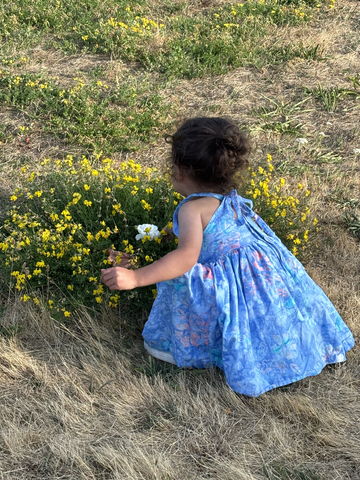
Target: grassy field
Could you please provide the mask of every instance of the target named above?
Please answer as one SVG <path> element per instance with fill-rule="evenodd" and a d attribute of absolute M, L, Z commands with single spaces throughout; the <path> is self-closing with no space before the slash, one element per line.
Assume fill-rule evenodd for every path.
<path fill-rule="evenodd" d="M 41 202 L 46 194 L 27 191 L 29 174 L 51 190 L 50 180 L 56 177 L 56 187 L 71 194 L 73 211 L 80 215 L 73 225 L 91 225 L 90 207 L 100 195 L 110 199 L 104 182 L 117 181 L 105 160 L 110 156 L 116 169 L 124 165 L 140 165 L 150 184 L 129 181 L 125 222 L 137 224 L 139 216 L 151 220 L 151 190 L 167 164 L 169 149 L 163 139 L 185 116 L 228 116 L 250 134 L 253 143 L 252 166 L 257 171 L 271 154 L 275 180 L 285 179 L 287 195 L 309 189 L 308 206 L 318 221 L 303 261 L 308 272 L 330 298 L 354 334 L 356 343 L 344 364 L 329 366 L 319 375 L 254 398 L 237 395 L 228 387 L 221 371 L 182 370 L 150 358 L 143 350 L 141 332 L 148 313 L 148 300 L 136 294 L 121 305 L 121 312 L 104 301 L 97 310 L 79 302 L 71 313 L 65 300 L 56 313 L 35 289 L 28 302 L 10 281 L 5 246 L 0 252 L 0 480 L 77 479 L 114 479 L 339 480 L 360 478 L 360 352 L 358 348 L 360 299 L 360 61 L 360 10 L 358 0 L 262 0 L 231 4 L 223 0 L 161 1 L 85 0 L 76 4 L 67 0 L 15 0 L 0 4 L 0 160 L 3 178 L 0 187 L 0 246 L 5 230 L 5 221 L 21 189 L 34 196 L 47 222 L 51 214 Z M 87 186 L 94 194 L 85 204 L 77 201 L 68 179 L 64 184 L 57 168 L 64 165 L 74 172 L 74 189 L 80 181 L 81 164 L 90 178 Z M 169 199 L 158 213 L 166 225 L 179 198 L 162 183 L 154 203 Z M 106 239 L 118 239 L 107 228 L 97 231 L 102 244 L 91 268 L 100 269 Z M 78 273 L 67 294 L 83 289 Z M 119 203 L 108 212 L 109 219 L 121 213 Z M 146 200 L 133 205 L 140 191 Z M 61 265 L 62 249 L 54 250 Z M 150 255 L 144 242 L 144 259 Z M 132 253 L 129 243 L 121 246 Z"/>

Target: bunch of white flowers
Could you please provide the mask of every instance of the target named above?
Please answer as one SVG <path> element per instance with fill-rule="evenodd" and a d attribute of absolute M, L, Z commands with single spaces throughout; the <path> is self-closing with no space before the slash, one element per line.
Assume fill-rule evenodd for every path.
<path fill-rule="evenodd" d="M 139 234 L 135 236 L 136 240 L 139 240 L 145 237 L 145 236 L 149 236 L 152 241 L 155 238 L 160 236 L 160 233 L 157 226 L 152 224 L 142 224 L 137 227 Z"/>

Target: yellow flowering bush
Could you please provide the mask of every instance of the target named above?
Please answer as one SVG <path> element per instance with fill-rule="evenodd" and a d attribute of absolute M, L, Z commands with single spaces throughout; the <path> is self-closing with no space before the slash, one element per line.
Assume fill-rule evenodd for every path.
<path fill-rule="evenodd" d="M 271 155 L 267 155 L 267 169 L 259 166 L 257 170 L 249 169 L 250 173 L 245 196 L 253 201 L 255 210 L 266 222 L 292 253 L 300 258 L 305 251 L 308 245 L 309 239 L 318 229 L 316 225 L 318 221 L 310 215 L 310 209 L 308 205 L 310 192 L 302 183 L 297 183 L 297 190 L 296 194 L 289 194 L 289 189 L 284 178 L 274 178 L 273 173 L 274 168 Z"/>
<path fill-rule="evenodd" d="M 27 166 L 22 167 L 27 176 L 22 187 L 16 189 L 10 199 L 13 204 L 0 235 L 0 263 L 11 288 L 19 292 L 23 301 L 34 301 L 36 305 L 39 297 L 50 299 L 47 306 L 53 313 L 61 318 L 69 316 L 75 305 L 96 306 L 104 303 L 116 307 L 119 302 L 119 295 L 114 295 L 100 283 L 100 269 L 111 265 L 105 250 L 109 248 L 131 254 L 134 266 L 143 266 L 152 262 L 176 247 L 176 240 L 170 238 L 163 228 L 171 226 L 174 204 L 181 196 L 173 191 L 170 181 L 159 177 L 157 169 L 145 168 L 131 160 L 116 165 L 111 159 L 89 161 L 85 156 L 77 163 L 70 155 L 64 160 L 44 160 L 39 171 L 29 171 Z M 153 239 L 148 234 L 140 240 L 135 239 L 139 233 L 137 227 L 142 224 L 156 224 L 160 235 Z M 151 304 L 153 297 L 152 287 L 131 294 L 144 304 Z M 122 299 L 126 300 L 130 293 L 122 292 Z"/>
<path fill-rule="evenodd" d="M 26 175 L 22 187 L 16 189 L 10 197 L 13 206 L 9 212 L 0 233 L 0 266 L 11 290 L 19 293 L 23 302 L 30 301 L 39 306 L 43 298 L 55 317 L 65 319 L 76 306 L 97 307 L 105 303 L 110 306 L 115 307 L 131 298 L 132 305 L 136 302 L 149 308 L 155 295 L 153 287 L 118 294 L 110 291 L 100 282 L 100 269 L 111 265 L 107 252 L 109 248 L 115 251 L 126 253 L 132 268 L 144 266 L 156 260 L 176 247 L 177 240 L 168 235 L 174 210 L 182 196 L 174 191 L 168 178 L 161 177 L 156 169 L 146 168 L 131 160 L 117 164 L 109 158 L 89 160 L 85 157 L 76 162 L 70 155 L 63 160 L 44 160 L 37 171 L 30 171 L 26 165 L 22 169 Z M 267 168 L 259 167 L 256 171 L 251 169 L 245 196 L 254 201 L 256 211 L 296 256 L 304 252 L 317 220 L 310 220 L 308 203 L 309 191 L 299 182 L 297 186 L 298 196 L 288 195 L 285 178 L 275 179 L 272 173 L 274 168 L 269 154 Z M 120 264 L 121 253 L 115 259 Z"/>

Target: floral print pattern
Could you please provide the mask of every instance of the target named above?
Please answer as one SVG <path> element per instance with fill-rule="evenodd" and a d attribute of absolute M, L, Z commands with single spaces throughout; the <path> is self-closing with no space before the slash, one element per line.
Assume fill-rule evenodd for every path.
<path fill-rule="evenodd" d="M 207 193 L 191 195 L 179 204 L 174 214 L 174 233 L 178 235 L 178 212 L 182 205 L 194 196 L 212 196 L 220 199 L 221 203 L 204 231 L 203 243 L 198 261 L 193 268 L 180 277 L 157 284 L 158 294 L 143 332 L 144 341 L 152 348 L 171 353 L 179 367 L 207 368 L 214 365 L 222 369 L 231 388 L 240 393 L 251 396 L 257 396 L 269 390 L 319 373 L 326 364 L 345 361 L 345 352 L 353 347 L 354 341 L 352 334 L 324 292 L 308 275 L 302 265 L 284 245 L 271 229 L 252 209 L 252 202 L 241 197 L 235 190 L 224 196 Z"/>

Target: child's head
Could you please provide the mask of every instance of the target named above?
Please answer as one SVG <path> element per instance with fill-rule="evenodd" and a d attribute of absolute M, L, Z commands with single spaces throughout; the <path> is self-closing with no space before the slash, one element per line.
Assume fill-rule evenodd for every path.
<path fill-rule="evenodd" d="M 187 120 L 172 136 L 166 137 L 166 141 L 172 144 L 172 164 L 186 171 L 190 178 L 200 186 L 221 193 L 226 193 L 237 186 L 238 181 L 237 176 L 240 170 L 248 166 L 248 157 L 250 150 L 250 145 L 247 136 L 239 130 L 237 126 L 226 119 L 214 117 L 215 118 L 200 117 Z"/>

